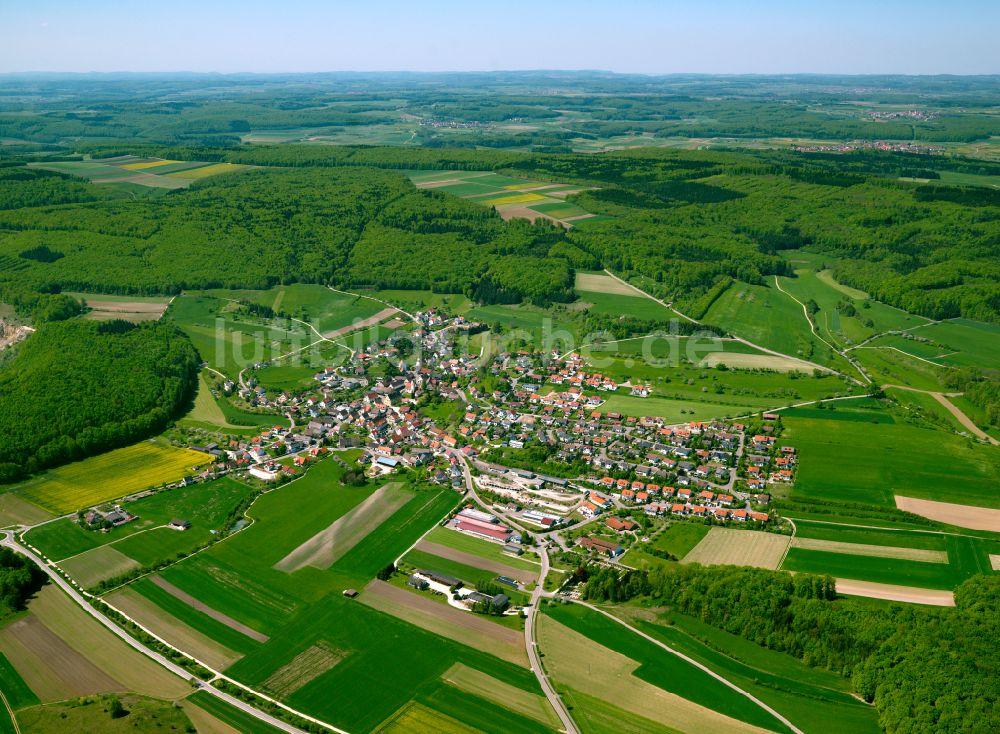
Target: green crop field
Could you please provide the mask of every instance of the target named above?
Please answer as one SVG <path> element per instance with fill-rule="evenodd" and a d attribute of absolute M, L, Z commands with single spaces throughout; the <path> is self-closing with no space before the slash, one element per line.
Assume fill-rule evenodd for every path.
<path fill-rule="evenodd" d="M 686 615 L 666 612 L 655 616 L 624 608 L 619 613 L 640 630 L 698 661 L 768 704 L 804 731 L 814 734 L 839 734 L 844 731 L 872 734 L 880 732 L 876 711 L 849 694 L 850 681 L 834 672 L 810 667 L 788 655 L 767 649 L 745 639 L 718 629 Z"/>
<path fill-rule="evenodd" d="M 512 556 L 503 552 L 503 545 L 479 539 L 464 533 L 458 532 L 441 527 L 436 527 L 424 538 L 428 541 L 460 551 L 481 557 L 487 560 L 504 564 L 521 570 L 532 571 L 539 571 L 540 565 L 525 559 Z"/>
<path fill-rule="evenodd" d="M 782 440 L 798 448 L 800 464 L 792 496 L 879 505 L 895 507 L 894 494 L 919 498 L 996 508 L 1000 506 L 1000 497 L 985 490 L 1000 481 L 1000 456 L 990 447 L 971 444 L 960 436 L 900 423 L 889 425 L 849 420 L 789 417 L 784 420 L 786 433 Z"/>
<path fill-rule="evenodd" d="M 457 662 L 486 673 L 517 688 L 534 693 L 539 692 L 531 671 L 437 636 L 341 596 L 338 592 L 287 620 L 286 626 L 260 649 L 237 662 L 227 673 L 252 684 L 261 682 L 319 639 L 346 654 L 336 665 L 289 696 L 287 703 L 351 731 L 368 732 L 414 698 L 448 716 L 465 711 L 475 719 L 468 722 L 477 728 L 494 716 L 495 722 L 482 730 L 500 733 L 507 731 L 541 732 L 547 730 L 535 721 L 504 711 L 491 703 L 446 685 L 440 678 Z M 338 690 L 342 695 L 330 697 L 330 690 Z M 387 678 L 385 671 L 391 669 L 395 673 Z"/>
<path fill-rule="evenodd" d="M 964 580 L 952 565 L 879 557 L 872 557 L 797 548 L 790 548 L 780 569 L 788 571 L 830 575 L 836 577 L 887 584 L 933 589 L 952 589 Z"/>
<path fill-rule="evenodd" d="M 278 734 L 280 730 L 237 708 L 209 693 L 202 691 L 197 691 L 189 696 L 184 700 L 208 712 L 211 716 L 237 731 L 247 734 Z"/>
<path fill-rule="evenodd" d="M 941 533 L 885 529 L 874 527 L 858 527 L 850 525 L 842 525 L 835 522 L 817 522 L 806 520 L 796 520 L 796 537 L 820 540 L 910 548 L 939 551 L 947 549 L 945 536 Z"/>
<path fill-rule="evenodd" d="M 645 640 L 640 636 L 602 615 L 577 604 L 544 606 L 544 613 L 564 625 L 584 635 L 591 640 L 636 661 L 639 665 L 633 674 L 646 682 L 730 717 L 776 732 L 786 732 L 786 728 L 764 710 L 696 667 Z"/>
<path fill-rule="evenodd" d="M 64 514 L 122 497 L 137 491 L 180 480 L 212 460 L 210 455 L 149 441 L 116 450 L 55 469 L 17 486 L 14 490 L 21 497 L 53 513 Z"/>
<path fill-rule="evenodd" d="M 24 681 L 4 655 L 0 652 L 0 687 L 10 706 L 15 711 L 22 708 L 39 704 L 39 699 Z"/>
<path fill-rule="evenodd" d="M 576 290 L 580 302 L 592 304 L 588 310 L 594 313 L 615 316 L 627 315 L 646 320 L 667 322 L 678 317 L 674 313 L 657 302 L 645 297 L 611 293 L 605 293 L 582 290 Z"/>

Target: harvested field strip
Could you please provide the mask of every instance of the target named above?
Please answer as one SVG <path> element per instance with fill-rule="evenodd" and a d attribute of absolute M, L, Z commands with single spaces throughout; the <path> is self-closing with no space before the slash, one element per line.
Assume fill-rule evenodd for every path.
<path fill-rule="evenodd" d="M 444 681 L 461 690 L 496 704 L 507 710 L 513 711 L 555 729 L 561 728 L 560 720 L 548 702 L 543 696 L 523 690 L 461 663 L 456 663 L 441 676 Z"/>
<path fill-rule="evenodd" d="M 1000 571 L 1000 555 L 996 554 L 990 554 L 989 557 L 992 570 L 996 571 Z"/>
<path fill-rule="evenodd" d="M 895 547 L 804 538 L 794 538 L 791 543 L 791 547 L 812 550 L 817 550 L 852 555 L 858 555 L 882 558 L 890 558 L 932 563 L 948 563 L 948 555 L 946 551 L 940 551 L 901 547 Z"/>
<path fill-rule="evenodd" d="M 769 730 L 750 725 L 701 706 L 644 681 L 633 674 L 640 664 L 632 659 L 597 643 L 546 615 L 539 618 L 539 646 L 544 653 L 546 667 L 555 680 L 585 694 L 611 702 L 632 713 L 661 723 L 673 729 L 694 734 L 733 732 L 765 732 Z"/>
<path fill-rule="evenodd" d="M 219 622 L 259 642 L 267 642 L 269 637 L 210 607 L 159 576 L 153 576 L 149 580 L 173 596 L 195 609 L 200 611 Z"/>
<path fill-rule="evenodd" d="M 384 320 L 398 313 L 398 309 L 392 307 L 388 307 L 365 319 L 357 320 L 353 323 L 334 330 L 323 333 L 323 337 L 327 339 L 335 339 L 351 332 L 378 324 Z"/>
<path fill-rule="evenodd" d="M 367 606 L 386 613 L 433 633 L 479 650 L 515 664 L 527 666 L 527 659 L 522 634 L 484 618 L 435 601 L 418 593 L 414 593 L 374 579 L 365 589 L 359 598 Z"/>
<path fill-rule="evenodd" d="M 605 274 L 595 273 L 577 273 L 576 278 L 575 288 L 579 290 L 610 294 L 627 295 L 642 298 L 647 298 L 646 294 L 634 287 Z"/>
<path fill-rule="evenodd" d="M 835 580 L 838 594 L 849 595 L 904 602 L 940 606 L 955 606 L 954 595 L 952 591 L 926 589 L 839 578 Z"/>
<path fill-rule="evenodd" d="M 121 301 L 87 300 L 86 305 L 93 310 L 115 313 L 150 313 L 159 316 L 167 309 L 169 303 L 155 303 L 140 301 Z"/>
<path fill-rule="evenodd" d="M 790 537 L 753 531 L 713 527 L 691 552 L 681 560 L 685 563 L 699 563 L 703 565 L 737 565 L 773 569 L 777 569 L 781 562 L 789 545 Z"/>
<path fill-rule="evenodd" d="M 54 516 L 37 506 L 22 499 L 10 492 L 1 492 L 0 497 L 0 527 L 6 527 L 17 524 L 34 525 L 54 518 Z"/>
<path fill-rule="evenodd" d="M 468 726 L 458 720 L 434 710 L 418 702 L 410 702 L 373 730 L 381 734 L 479 734 L 480 730 Z"/>
<path fill-rule="evenodd" d="M 278 669 L 262 683 L 262 688 L 267 692 L 279 698 L 286 698 L 339 663 L 346 656 L 343 652 L 334 648 L 324 641 L 320 640 L 295 657 L 287 664 Z"/>
<path fill-rule="evenodd" d="M 495 561 L 491 561 L 479 556 L 464 552 L 422 539 L 417 545 L 416 549 L 445 559 L 493 573 L 510 577 L 516 579 L 522 583 L 529 583 L 537 579 L 538 573 L 531 571 L 519 570 Z"/>
<path fill-rule="evenodd" d="M 240 731 L 224 721 L 216 717 L 208 711 L 191 702 L 189 698 L 181 702 L 181 707 L 199 734 L 240 734 Z"/>
<path fill-rule="evenodd" d="M 105 597 L 105 601 L 149 630 L 154 634 L 175 647 L 188 653 L 216 670 L 223 670 L 242 657 L 238 652 L 229 649 L 186 624 L 181 620 L 163 610 L 132 588 L 126 588 Z"/>
<path fill-rule="evenodd" d="M 413 494 L 403 489 L 401 483 L 392 483 L 383 486 L 364 501 L 339 518 L 327 528 L 303 543 L 275 565 L 276 569 L 290 573 L 308 566 L 320 569 L 327 569 L 348 552 L 374 529 L 379 526 L 412 498 Z"/>
<path fill-rule="evenodd" d="M 895 495 L 896 506 L 900 509 L 940 522 L 970 529 L 1000 532 L 1000 509 L 994 509 L 919 499 Z"/>
<path fill-rule="evenodd" d="M 43 588 L 30 604 L 30 611 L 74 649 L 133 692 L 162 699 L 180 697 L 191 691 L 189 684 L 130 647 L 74 603 L 72 599 L 56 587 L 51 585 Z"/>
<path fill-rule="evenodd" d="M 11 662 L 22 678 L 43 702 L 52 702 L 76 696 L 127 690 L 125 686 L 109 676 L 85 657 L 68 645 L 32 614 L 15 621 L 0 631 L 0 650 Z"/>
<path fill-rule="evenodd" d="M 60 562 L 58 565 L 84 588 L 90 588 L 101 582 L 140 567 L 140 563 L 109 545 L 105 545 L 82 553 Z"/>
<path fill-rule="evenodd" d="M 728 367 L 744 369 L 768 369 L 783 372 L 797 371 L 811 374 L 814 366 L 794 358 L 762 354 L 749 354 L 732 352 L 716 353 L 709 354 L 700 364 L 704 367 L 715 367 L 719 364 L 724 364 Z"/>

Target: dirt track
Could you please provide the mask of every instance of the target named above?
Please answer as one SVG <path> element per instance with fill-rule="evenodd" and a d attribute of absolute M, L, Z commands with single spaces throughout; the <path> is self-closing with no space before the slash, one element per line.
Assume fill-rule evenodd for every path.
<path fill-rule="evenodd" d="M 200 611 L 219 622 L 259 642 L 267 642 L 269 637 L 210 607 L 181 589 L 158 576 L 151 576 L 150 580 L 176 598 L 195 609 Z"/>
<path fill-rule="evenodd" d="M 838 594 L 842 594 L 928 605 L 943 606 L 955 606 L 954 595 L 952 591 L 935 590 L 837 578 L 836 587 Z"/>
<path fill-rule="evenodd" d="M 324 332 L 321 336 L 326 339 L 334 339 L 348 333 L 377 324 L 399 312 L 398 309 L 389 307 L 383 310 L 366 319 L 354 322 L 351 324 L 332 331 Z"/>

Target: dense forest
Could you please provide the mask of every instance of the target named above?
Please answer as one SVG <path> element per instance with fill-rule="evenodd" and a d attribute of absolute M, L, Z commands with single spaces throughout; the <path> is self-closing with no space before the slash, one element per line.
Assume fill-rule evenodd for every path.
<path fill-rule="evenodd" d="M 755 284 L 791 271 L 780 251 L 801 248 L 829 254 L 836 277 L 892 305 L 933 318 L 965 317 L 1000 322 L 1000 268 L 995 253 L 1000 234 L 1000 202 L 963 187 L 927 187 L 896 180 L 897 175 L 934 164 L 922 155 L 877 153 L 847 155 L 651 150 L 598 155 L 550 155 L 480 151 L 285 145 L 245 146 L 231 150 L 142 148 L 136 151 L 178 159 L 219 160 L 257 165 L 263 168 L 205 181 L 155 200 L 73 200 L 92 187 L 67 177 L 43 179 L 60 205 L 13 207 L 34 197 L 35 178 L 11 179 L 0 194 L 0 236 L 0 290 L 26 285 L 37 291 L 75 288 L 123 293 L 172 293 L 198 287 L 265 287 L 283 281 L 329 282 L 344 287 L 420 288 L 465 293 L 482 302 L 570 301 L 573 268 L 603 266 L 628 277 L 640 277 L 650 289 L 699 315 L 734 279 Z M 489 168 L 528 178 L 585 183 L 595 187 L 570 199 L 607 219 L 565 231 L 518 221 L 506 223 L 487 208 L 440 192 L 418 191 L 393 168 Z M 25 253 L 58 253 L 58 257 L 28 258 Z"/>
<path fill-rule="evenodd" d="M 45 573 L 29 560 L 5 547 L 0 547 L 0 620 L 14 612 L 23 609 L 27 599 L 41 587 L 46 578 Z"/>
<path fill-rule="evenodd" d="M 597 601 L 643 599 L 694 617 L 763 646 L 792 655 L 813 666 L 827 668 L 851 677 L 854 689 L 878 708 L 881 726 L 890 734 L 906 732 L 975 732 L 1000 730 L 1000 666 L 995 655 L 995 630 L 1000 618 L 1000 576 L 976 576 L 966 581 L 955 592 L 956 608 L 938 608 L 899 604 L 878 605 L 863 601 L 835 599 L 833 579 L 747 568 L 662 565 L 648 572 L 630 572 L 622 576 L 613 569 L 591 569 L 583 597 Z"/>
<path fill-rule="evenodd" d="M 75 319 L 45 324 L 36 333 L 16 347 L 0 367 L 0 432 L 5 437 L 0 449 L 0 481 L 9 483 L 36 471 L 124 445 L 158 432 L 190 402 L 197 380 L 198 357 L 189 340 L 170 323 L 133 324 L 122 321 L 97 322 Z"/>

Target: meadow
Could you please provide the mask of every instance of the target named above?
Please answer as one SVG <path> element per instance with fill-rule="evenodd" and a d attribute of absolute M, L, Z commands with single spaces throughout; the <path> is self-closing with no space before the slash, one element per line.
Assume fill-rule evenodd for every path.
<path fill-rule="evenodd" d="M 668 553 L 681 560 L 708 534 L 709 528 L 702 524 L 679 522 L 674 522 L 655 535 L 649 543 L 635 543 L 622 558 L 622 562 L 635 568 L 647 568 L 658 563 L 665 563 L 665 560 L 648 552 L 648 550 L 655 550 Z"/>
<path fill-rule="evenodd" d="M 43 525 L 28 532 L 24 538 L 51 559 L 58 561 L 104 545 L 112 544 L 128 554 L 122 546 L 126 538 L 144 536 L 154 532 L 154 528 L 167 524 L 174 518 L 182 518 L 192 523 L 192 527 L 185 532 L 169 531 L 169 537 L 178 539 L 193 546 L 208 540 L 212 529 L 221 529 L 220 524 L 235 506 L 253 491 L 248 485 L 228 476 L 209 482 L 197 483 L 160 492 L 123 505 L 124 509 L 139 518 L 124 525 L 112 528 L 107 533 L 86 530 L 77 523 L 75 518 L 65 518 Z M 174 553 L 165 553 L 165 558 Z"/>
<path fill-rule="evenodd" d="M 1000 497 L 985 490 L 1000 479 L 1000 459 L 990 447 L 972 444 L 957 435 L 901 423 L 887 424 L 856 420 L 838 420 L 839 409 L 828 417 L 799 418 L 789 414 L 783 420 L 786 430 L 781 440 L 798 448 L 800 464 L 791 497 L 895 507 L 894 495 L 994 508 L 1000 507 Z"/>
<path fill-rule="evenodd" d="M 209 463 L 213 458 L 205 454 L 152 441 L 147 441 L 125 448 L 119 449 L 51 470 L 38 477 L 18 485 L 12 490 L 21 497 L 55 514 L 65 514 L 96 505 L 145 489 L 177 481 L 190 474 L 198 467 Z"/>
<path fill-rule="evenodd" d="M 505 554 L 500 544 L 482 540 L 470 535 L 441 527 L 436 527 L 425 536 L 425 540 L 465 553 L 478 556 L 486 560 L 503 564 L 523 571 L 536 572 L 540 569 L 539 563 L 534 563 L 526 559 Z"/>

